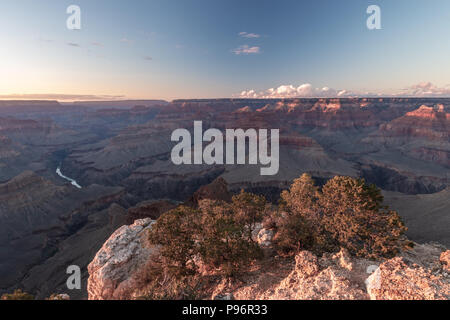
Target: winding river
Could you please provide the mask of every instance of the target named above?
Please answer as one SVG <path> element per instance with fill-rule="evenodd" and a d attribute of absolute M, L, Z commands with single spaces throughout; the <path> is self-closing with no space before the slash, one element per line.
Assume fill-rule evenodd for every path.
<path fill-rule="evenodd" d="M 61 171 L 60 167 L 57 167 L 56 172 L 60 177 L 70 182 L 71 182 L 72 185 L 79 189 L 82 189 L 82 187 L 76 182 L 77 181 L 64 175 Z"/>

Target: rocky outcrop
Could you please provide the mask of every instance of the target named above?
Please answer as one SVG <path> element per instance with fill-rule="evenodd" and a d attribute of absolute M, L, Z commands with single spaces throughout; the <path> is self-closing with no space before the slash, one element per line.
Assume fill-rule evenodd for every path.
<path fill-rule="evenodd" d="M 448 273 L 450 273 L 450 250 L 446 250 L 448 251 L 443 252 L 440 257 L 440 261 L 444 270 Z"/>
<path fill-rule="evenodd" d="M 275 280 L 272 284 L 267 284 L 266 280 L 271 277 L 271 272 L 265 271 L 251 279 L 247 285 L 230 291 L 236 299 L 315 300 L 334 300 L 399 299 L 403 300 L 418 299 L 450 299 L 450 278 L 448 273 L 445 269 L 445 263 L 442 267 L 438 259 L 443 248 L 432 244 L 422 245 L 416 244 L 415 248 L 404 253 L 400 256 L 381 263 L 379 262 L 351 257 L 345 249 L 336 254 L 326 254 L 322 257 L 318 257 L 307 251 L 300 252 L 295 258 L 295 265 L 290 273 L 280 281 Z M 448 251 L 442 253 L 441 261 L 448 258 Z"/>
<path fill-rule="evenodd" d="M 308 251 L 302 251 L 296 255 L 294 264 L 283 258 L 273 255 L 267 256 L 258 268 L 245 275 L 237 282 L 223 280 L 201 289 L 211 293 L 210 299 L 265 300 L 365 300 L 374 299 L 378 300 L 443 299 L 450 299 L 450 277 L 448 273 L 448 263 L 450 251 L 443 251 L 442 246 L 433 244 L 421 245 L 415 244 L 414 249 L 403 252 L 398 257 L 382 262 L 352 257 L 345 248 L 334 254 L 329 253 L 319 257 Z M 105 244 L 88 267 L 90 276 L 88 282 L 89 299 L 132 299 L 140 295 L 140 289 L 136 277 L 149 261 L 158 257 L 158 247 L 149 245 L 146 238 L 146 233 L 155 221 L 149 219 L 135 221 L 134 225 L 122 227 L 115 232 Z M 258 225 L 253 233 L 254 237 L 263 248 L 271 247 L 272 230 L 267 230 Z"/>
<path fill-rule="evenodd" d="M 407 113 L 403 116 L 381 125 L 379 130 L 366 139 L 367 142 L 383 144 L 392 148 L 398 148 L 415 158 L 436 163 L 448 167 L 450 166 L 450 115 L 442 103 L 433 107 L 423 105 L 417 109 Z"/>
<path fill-rule="evenodd" d="M 246 107 L 243 107 L 233 112 L 236 113 L 243 113 L 252 112 L 252 109 L 248 106 L 244 106 Z"/>
<path fill-rule="evenodd" d="M 295 258 L 295 265 L 291 273 L 279 283 L 263 293 L 250 298 L 273 300 L 362 300 L 369 299 L 364 287 L 364 280 L 367 275 L 366 268 L 374 262 L 363 260 L 353 260 L 344 249 L 342 251 L 334 255 L 329 255 L 319 258 L 312 253 L 307 251 L 300 252 Z M 238 297 L 245 299 L 248 295 L 242 296 L 238 293 L 233 293 Z"/>
<path fill-rule="evenodd" d="M 267 248 L 271 247 L 273 243 L 272 242 L 274 235 L 274 230 L 270 229 L 264 228 L 262 223 L 257 223 L 254 228 L 252 232 L 252 237 L 253 241 L 257 242 L 262 248 Z"/>
<path fill-rule="evenodd" d="M 88 287 L 89 300 L 115 300 L 119 299 L 130 298 L 136 288 L 133 275 L 144 266 L 151 256 L 158 253 L 158 248 L 147 244 L 146 233 L 154 222 L 150 219 L 136 220 L 135 223 L 129 226 L 124 226 L 115 231 L 102 247 L 88 267 L 89 274 Z"/>
<path fill-rule="evenodd" d="M 228 190 L 228 185 L 226 181 L 222 178 L 218 178 L 211 183 L 205 186 L 200 187 L 187 202 L 188 205 L 192 205 L 197 206 L 201 200 L 207 199 L 214 200 L 220 200 L 228 202 L 231 201 L 231 195 Z"/>
<path fill-rule="evenodd" d="M 450 135 L 450 114 L 445 110 L 443 105 L 439 105 L 434 107 L 424 105 L 417 109 L 408 113 L 401 117 L 381 126 L 379 131 L 383 132 L 385 137 L 396 137 L 401 138 L 404 140 L 412 140 L 415 138 L 421 138 L 437 142 L 446 142 L 448 143 Z"/>
<path fill-rule="evenodd" d="M 367 280 L 367 290 L 372 300 L 450 300 L 450 278 L 447 271 L 426 269 L 403 258 L 397 257 L 383 263 Z"/>

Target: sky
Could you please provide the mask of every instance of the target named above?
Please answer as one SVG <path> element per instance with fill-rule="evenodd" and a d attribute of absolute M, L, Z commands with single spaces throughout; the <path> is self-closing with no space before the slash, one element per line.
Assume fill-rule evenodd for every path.
<path fill-rule="evenodd" d="M 250 97 L 364 96 L 379 95 L 390 96 L 450 96 L 450 1 L 446 0 L 342 0 L 317 0 L 311 1 L 289 0 L 138 0 L 129 1 L 109 0 L 1 0 L 0 5 L 0 99 L 35 98 L 65 100 L 156 99 Z M 381 30 L 369 30 L 365 22 L 370 15 L 366 12 L 368 5 L 378 5 L 381 10 Z M 65 12 L 70 5 L 78 5 L 81 10 L 81 30 L 69 30 L 65 24 L 70 15 Z"/>

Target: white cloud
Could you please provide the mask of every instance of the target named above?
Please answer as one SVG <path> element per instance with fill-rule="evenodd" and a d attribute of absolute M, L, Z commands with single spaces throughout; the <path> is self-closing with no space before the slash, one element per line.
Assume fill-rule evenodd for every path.
<path fill-rule="evenodd" d="M 376 92 L 362 92 L 343 89 L 334 89 L 327 87 L 319 88 L 315 88 L 309 83 L 302 84 L 298 86 L 292 85 L 282 85 L 276 88 L 272 88 L 258 92 L 254 89 L 243 91 L 239 94 L 239 97 L 244 98 L 291 98 L 314 97 L 322 98 L 343 97 L 397 97 L 401 96 L 408 97 L 450 97 L 450 85 L 443 87 L 438 87 L 429 82 L 424 82 L 396 91 L 391 91 L 391 93 Z"/>
<path fill-rule="evenodd" d="M 403 89 L 398 95 L 408 96 L 427 97 L 435 97 L 450 96 L 450 86 L 448 85 L 445 87 L 438 87 L 430 82 L 422 82 Z"/>
<path fill-rule="evenodd" d="M 244 55 L 253 54 L 259 54 L 260 52 L 260 47 L 256 46 L 251 47 L 247 45 L 243 45 L 231 51 L 235 54 L 237 55 L 246 54 Z"/>
<path fill-rule="evenodd" d="M 345 90 L 338 91 L 327 87 L 319 88 L 314 88 L 310 83 L 306 83 L 298 86 L 290 85 L 282 85 L 276 88 L 271 88 L 263 91 L 257 92 L 254 90 L 242 91 L 240 95 L 241 98 L 286 98 L 309 97 L 320 97 L 353 96 L 354 94 Z"/>
<path fill-rule="evenodd" d="M 240 37 L 247 38 L 260 38 L 260 35 L 255 33 L 241 32 L 238 34 Z"/>

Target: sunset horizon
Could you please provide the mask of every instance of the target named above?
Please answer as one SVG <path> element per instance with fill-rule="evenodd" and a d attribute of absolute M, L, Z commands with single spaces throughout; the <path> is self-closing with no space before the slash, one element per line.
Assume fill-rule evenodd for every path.
<path fill-rule="evenodd" d="M 317 97 L 364 96 L 450 96 L 450 77 L 441 71 L 450 68 L 446 53 L 449 48 L 448 41 L 442 41 L 446 29 L 450 28 L 448 16 L 450 3 L 444 0 L 426 4 L 421 1 L 381 1 L 380 30 L 370 30 L 365 26 L 370 15 L 365 12 L 371 1 L 350 0 L 339 4 L 333 1 L 303 2 L 287 0 L 272 8 L 271 1 L 248 1 L 238 6 L 236 1 L 216 2 L 197 0 L 184 4 L 174 0 L 142 2 L 127 6 L 120 2 L 100 1 L 77 1 L 80 9 L 80 29 L 70 29 L 65 25 L 72 15 L 66 12 L 71 1 L 61 1 L 56 4 L 26 0 L 20 3 L 5 1 L 0 6 L 0 11 L 9 13 L 0 22 L 0 35 L 4 39 L 0 56 L 0 69 L 6 77 L 0 79 L 0 99 L 22 99 L 21 95 L 38 96 L 59 96 L 62 101 L 65 95 L 100 96 L 115 100 L 119 97 L 130 99 L 162 99 L 167 100 L 197 98 Z"/>

